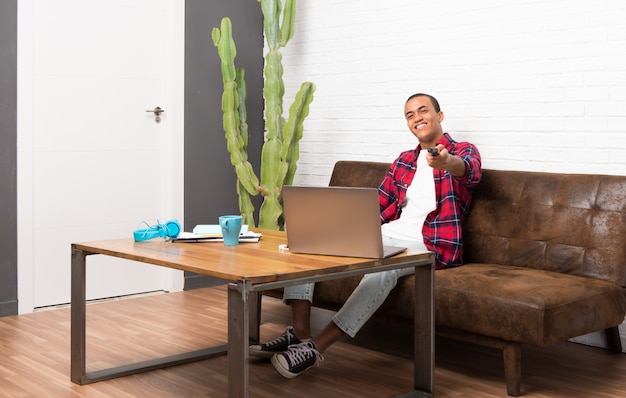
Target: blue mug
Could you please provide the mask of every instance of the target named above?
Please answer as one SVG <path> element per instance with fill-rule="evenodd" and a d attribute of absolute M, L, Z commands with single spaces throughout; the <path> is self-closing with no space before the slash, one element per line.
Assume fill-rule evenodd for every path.
<path fill-rule="evenodd" d="M 226 215 L 219 217 L 219 222 L 224 240 L 224 245 L 231 246 L 238 245 L 239 241 L 239 237 L 242 225 L 242 215 Z"/>

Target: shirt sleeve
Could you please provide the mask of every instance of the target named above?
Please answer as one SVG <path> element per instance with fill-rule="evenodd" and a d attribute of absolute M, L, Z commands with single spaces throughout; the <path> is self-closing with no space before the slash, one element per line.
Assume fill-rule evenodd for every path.
<path fill-rule="evenodd" d="M 462 159 L 465 164 L 465 173 L 463 177 L 461 177 L 461 183 L 467 187 L 474 187 L 479 183 L 482 175 L 481 157 L 477 148 L 472 144 L 465 142 L 455 144 L 452 154 Z"/>
<path fill-rule="evenodd" d="M 393 162 L 386 175 L 379 187 L 379 200 L 381 224 L 395 220 L 400 216 L 401 204 L 406 193 L 406 189 L 410 183 L 415 173 L 416 161 L 417 154 L 416 150 L 409 150 L 404 152 Z"/>
<path fill-rule="evenodd" d="M 383 224 L 393 220 L 396 218 L 397 210 L 396 202 L 397 195 L 393 177 L 393 170 L 397 161 L 397 159 L 389 169 L 385 177 L 379 186 L 378 193 L 380 209 L 380 214 L 381 224 Z"/>

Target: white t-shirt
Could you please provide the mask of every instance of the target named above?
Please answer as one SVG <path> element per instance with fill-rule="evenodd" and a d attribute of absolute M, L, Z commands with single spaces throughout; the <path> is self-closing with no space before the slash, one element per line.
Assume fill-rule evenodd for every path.
<path fill-rule="evenodd" d="M 385 224 L 381 225 L 382 234 L 391 237 L 404 240 L 423 242 L 422 229 L 426 216 L 437 207 L 433 174 L 433 169 L 426 163 L 426 150 L 421 150 L 417 160 L 417 170 L 413 180 L 407 191 L 404 202 L 402 205 L 402 212 L 400 218 Z"/>

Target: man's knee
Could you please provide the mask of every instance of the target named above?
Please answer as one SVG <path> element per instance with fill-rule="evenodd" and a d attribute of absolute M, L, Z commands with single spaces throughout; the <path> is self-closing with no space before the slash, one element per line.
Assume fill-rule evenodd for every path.
<path fill-rule="evenodd" d="M 366 274 L 362 279 L 360 283 L 365 284 L 371 286 L 376 286 L 382 288 L 386 287 L 391 290 L 396 285 L 399 275 L 397 270 L 392 270 L 390 271 L 386 271 L 374 273 Z"/>

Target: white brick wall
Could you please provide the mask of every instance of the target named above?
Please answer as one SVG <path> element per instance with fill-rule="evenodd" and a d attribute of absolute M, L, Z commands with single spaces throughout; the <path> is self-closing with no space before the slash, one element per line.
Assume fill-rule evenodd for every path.
<path fill-rule="evenodd" d="M 462 0 L 425 1 L 397 0 L 382 2 L 370 0 L 299 0 L 295 38 L 283 50 L 286 88 L 285 109 L 289 106 L 301 81 L 315 81 L 317 89 L 305 129 L 296 181 L 301 184 L 326 184 L 335 161 L 345 159 L 392 161 L 400 151 L 416 146 L 416 140 L 407 129 L 402 114 L 404 101 L 410 94 L 421 91 L 436 95 L 446 116 L 443 126 L 458 140 L 468 140 L 477 145 L 482 154 L 484 168 L 615 174 L 626 174 L 626 2 L 619 0 L 600 0 L 593 2 L 572 2 L 564 0 L 480 0 L 469 2 Z"/>
<path fill-rule="evenodd" d="M 434 1 L 394 0 L 383 2 L 371 0 L 298 0 L 295 38 L 282 51 L 284 58 L 287 110 L 301 82 L 307 80 L 316 82 L 317 90 L 305 126 L 295 183 L 326 186 L 335 160 L 346 159 L 392 161 L 400 151 L 416 146 L 416 140 L 406 128 L 402 112 L 406 97 L 416 92 L 427 92 L 437 97 L 446 116 L 443 125 L 456 139 L 474 142 L 482 153 L 484 168 L 626 175 L 626 2 L 619 0 L 597 0 L 592 2 L 557 0 L 475 0 L 450 0 Z M 601 333 L 578 339 L 592 345 L 604 345 Z M 626 333 L 622 331 L 623 344 L 626 350 Z"/>

